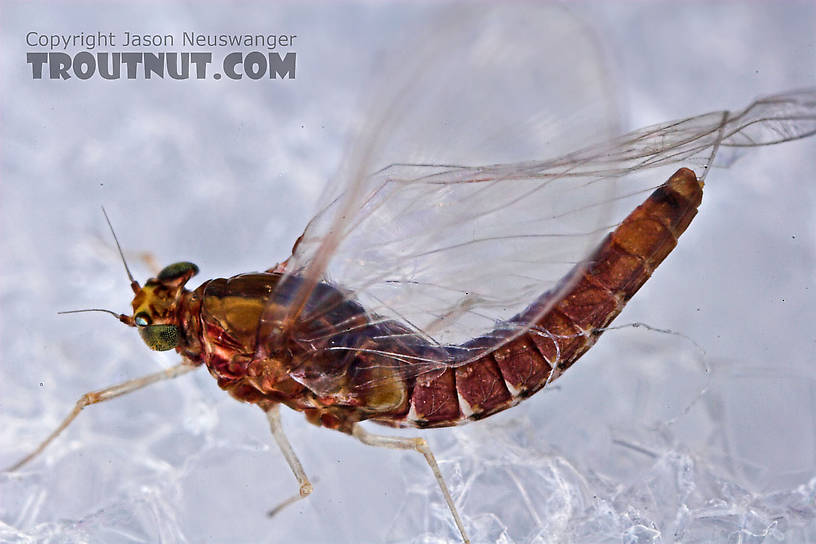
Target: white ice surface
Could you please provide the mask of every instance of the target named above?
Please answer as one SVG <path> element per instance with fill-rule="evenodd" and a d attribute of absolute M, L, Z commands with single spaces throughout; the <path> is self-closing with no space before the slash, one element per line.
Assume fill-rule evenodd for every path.
<path fill-rule="evenodd" d="M 57 316 L 55 311 L 93 306 L 127 311 L 130 293 L 98 207 L 105 204 L 139 278 L 149 273 L 135 255 L 148 250 L 163 264 L 187 258 L 199 264 L 204 278 L 266 268 L 285 257 L 343 151 L 369 59 L 403 20 L 423 17 L 423 6 L 196 4 L 45 4 L 5 2 L 0 20 L 0 465 L 13 463 L 52 429 L 81 393 L 175 364 L 175 356 L 150 353 L 136 334 L 103 315 Z M 666 543 L 671 542 L 816 542 L 816 422 L 813 318 L 816 301 L 816 188 L 812 182 L 816 138 L 753 151 L 730 168 L 710 173 L 700 214 L 675 251 L 615 323 L 642 322 L 684 333 L 705 350 L 704 355 L 682 338 L 637 328 L 611 332 L 553 387 L 507 412 L 459 429 L 423 432 L 436 453 L 474 542 Z M 345 436 L 308 425 L 299 414 L 283 414 L 288 436 L 317 487 L 314 495 L 270 520 L 264 512 L 296 491 L 295 482 L 273 443 L 260 410 L 232 401 L 201 371 L 89 410 L 42 456 L 18 474 L 0 474 L 0 542 L 457 542 L 457 534 L 425 464 L 416 454 L 370 449 Z M 811 3 L 576 5 L 607 53 L 629 128 L 748 103 L 756 96 L 816 84 L 816 7 Z M 33 82 L 25 62 L 25 33 L 139 29 L 225 32 L 250 28 L 300 35 L 298 79 L 292 82 Z"/>

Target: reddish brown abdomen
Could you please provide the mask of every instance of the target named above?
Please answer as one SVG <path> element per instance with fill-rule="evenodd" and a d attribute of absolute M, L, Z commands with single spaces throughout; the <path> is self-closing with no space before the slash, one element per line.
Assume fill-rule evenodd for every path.
<path fill-rule="evenodd" d="M 597 338 L 676 245 L 678 237 L 687 229 L 701 202 L 703 184 L 690 169 L 681 168 L 662 186 L 656 190 L 611 233 L 585 262 L 573 269 L 563 281 L 570 286 L 563 296 L 559 289 L 544 294 L 522 313 L 510 320 L 511 325 L 533 324 L 528 331 L 500 348 L 470 363 L 427 378 L 418 378 L 411 392 L 410 409 L 403 419 L 387 423 L 409 426 L 432 427 L 448 426 L 484 417 L 511 406 L 537 391 L 556 378 L 590 348 Z M 464 347 L 476 347 L 489 339 L 474 339 Z"/>

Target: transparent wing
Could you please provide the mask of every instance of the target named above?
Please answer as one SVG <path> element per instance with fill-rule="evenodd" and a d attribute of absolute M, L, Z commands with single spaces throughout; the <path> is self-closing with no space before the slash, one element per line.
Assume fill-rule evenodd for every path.
<path fill-rule="evenodd" d="M 695 167 L 699 175 L 705 174 L 718 146 L 730 161 L 742 148 L 773 144 L 810 135 L 816 131 L 816 91 L 808 90 L 762 98 L 740 112 L 715 112 L 636 131 L 608 143 L 551 160 L 472 167 L 454 167 L 423 165 L 393 165 L 362 180 L 361 198 L 342 222 L 333 216 L 340 200 L 316 216 L 301 239 L 295 255 L 295 267 L 309 267 L 327 235 L 339 239 L 329 270 L 333 278 L 375 314 L 402 319 L 420 332 L 443 331 L 441 320 L 447 318 L 447 328 L 473 322 L 476 328 L 465 327 L 463 339 L 492 327 L 499 315 L 513 312 L 559 281 L 568 269 L 579 262 L 616 221 L 597 229 L 596 209 L 616 207 L 626 214 L 643 198 L 643 194 L 666 180 L 653 174 L 641 180 L 632 175 L 655 167 L 682 164 Z M 610 202 L 606 185 L 626 175 L 625 189 Z"/>
<path fill-rule="evenodd" d="M 469 219 L 456 211 L 466 204 L 460 191 L 439 186 L 430 194 L 417 185 L 409 186 L 401 183 L 452 168 L 467 171 L 466 165 L 511 163 L 560 155 L 589 142 L 602 143 L 618 132 L 615 93 L 600 50 L 581 22 L 559 7 L 523 5 L 496 7 L 459 5 L 439 11 L 437 25 L 410 30 L 400 46 L 381 59 L 377 67 L 387 74 L 359 119 L 359 135 L 335 178 L 329 182 L 319 211 L 289 262 L 288 270 L 306 278 L 291 306 L 293 315 L 299 315 L 317 281 L 330 278 L 355 292 L 375 275 L 391 287 L 408 282 L 445 285 L 435 280 L 445 267 L 430 274 L 394 275 L 386 261 L 412 250 L 410 245 L 399 249 L 398 232 L 414 239 L 413 247 L 422 252 L 432 247 L 413 235 L 428 212 L 453 224 Z M 448 304 L 428 306 L 421 301 L 415 301 L 425 318 Z M 361 254 L 336 259 L 342 241 L 343 252 L 354 244 Z M 596 228 L 610 221 L 604 209 L 596 209 Z M 414 323 L 412 316 L 394 307 L 389 315 Z M 344 239 L 350 231 L 360 228 L 365 240 Z M 441 329 L 427 322 L 417 321 L 414 329 Z M 431 231 L 445 226 L 435 222 L 423 233 L 433 238 Z M 443 208 L 453 202 L 458 208 L 448 215 Z M 599 189 L 611 197 L 614 187 L 609 185 Z M 379 273 L 365 266 L 384 267 Z M 355 270 L 339 265 L 342 259 Z"/>
<path fill-rule="evenodd" d="M 553 26 L 552 18 L 519 17 L 517 13 L 495 12 L 488 18 L 457 19 L 457 30 L 447 32 L 445 42 L 430 48 L 448 55 L 409 73 L 408 84 L 395 86 L 394 99 L 384 101 L 373 121 L 364 123 L 361 137 L 338 178 L 328 189 L 322 209 L 309 224 L 290 258 L 282 285 L 297 281 L 287 305 L 289 319 L 310 325 L 292 329 L 296 341 L 314 352 L 307 372 L 298 373 L 299 380 L 319 393 L 333 390 L 337 372 L 328 382 L 320 367 L 340 353 L 369 354 L 372 366 L 391 365 L 398 370 L 381 376 L 411 377 L 473 360 L 530 327 L 530 322 L 507 322 L 545 291 L 568 288 L 558 282 L 600 242 L 601 238 L 671 173 L 658 167 L 691 166 L 703 177 L 711 164 L 729 164 L 741 149 L 804 137 L 816 131 L 816 90 L 793 92 L 761 99 L 739 112 L 719 111 L 652 127 L 614 138 L 608 137 L 610 107 L 601 63 L 590 41 L 581 39 L 560 20 L 553 33 L 541 32 L 541 25 Z M 529 44 L 564 48 L 560 66 L 540 67 Z M 351 299 L 366 309 L 366 317 L 336 310 Z M 563 143 L 594 142 L 576 152 L 563 154 Z M 552 43 L 532 42 L 525 31 L 552 37 Z M 340 293 L 316 287 L 325 280 L 341 287 Z M 506 81 L 501 73 L 523 74 Z M 416 163 L 398 162 L 400 148 L 405 159 Z M 377 384 L 377 375 L 360 383 Z M 578 42 L 570 48 L 563 40 Z"/>

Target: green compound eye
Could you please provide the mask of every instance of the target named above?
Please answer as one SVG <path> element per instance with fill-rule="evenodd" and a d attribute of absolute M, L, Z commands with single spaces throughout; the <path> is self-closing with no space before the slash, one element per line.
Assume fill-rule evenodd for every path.
<path fill-rule="evenodd" d="M 189 262 L 179 262 L 169 265 L 161 270 L 157 278 L 162 281 L 171 281 L 186 277 L 188 279 L 198 273 L 199 271 L 198 267 L 193 263 Z"/>
<path fill-rule="evenodd" d="M 165 351 L 173 349 L 178 345 L 180 337 L 178 326 L 173 325 L 160 324 L 154 325 L 140 326 L 138 330 L 140 335 L 149 348 L 155 351 Z"/>

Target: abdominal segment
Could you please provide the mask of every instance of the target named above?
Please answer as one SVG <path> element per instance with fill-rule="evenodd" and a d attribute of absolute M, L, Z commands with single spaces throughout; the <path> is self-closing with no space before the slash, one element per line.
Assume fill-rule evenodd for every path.
<path fill-rule="evenodd" d="M 696 214 L 702 199 L 702 183 L 691 170 L 682 167 L 663 185 L 657 189 L 614 230 L 585 261 L 574 268 L 561 282 L 568 290 L 556 289 L 540 296 L 527 309 L 507 322 L 508 327 L 467 343 L 462 348 L 477 348 L 496 343 L 496 338 L 513 330 L 524 329 L 524 333 L 474 361 L 444 371 L 417 377 L 410 394 L 408 413 L 377 419 L 383 423 L 401 426 L 442 427 L 482 418 L 511 406 L 534 393 L 559 376 L 593 345 L 597 338 L 671 251 Z"/>

